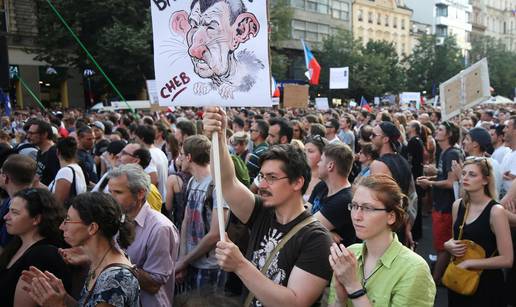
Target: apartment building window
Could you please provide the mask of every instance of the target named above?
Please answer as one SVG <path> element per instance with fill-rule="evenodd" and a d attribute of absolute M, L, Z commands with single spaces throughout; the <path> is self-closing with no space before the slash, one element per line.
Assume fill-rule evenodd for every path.
<path fill-rule="evenodd" d="M 440 37 L 446 37 L 448 34 L 448 27 L 444 25 L 437 25 L 436 28 L 436 35 Z"/>
<path fill-rule="evenodd" d="M 349 10 L 350 12 L 349 4 L 340 0 L 332 0 L 331 5 L 332 18 L 344 20 L 346 21 L 349 20 Z"/>
<path fill-rule="evenodd" d="M 304 9 L 306 10 L 323 14 L 328 14 L 329 12 L 329 1 L 331 0 L 291 0 L 291 3 L 293 7 Z"/>
<path fill-rule="evenodd" d="M 385 26 L 389 26 L 389 16 L 385 16 Z"/>
<path fill-rule="evenodd" d="M 313 42 L 322 42 L 330 33 L 330 27 L 327 25 L 309 22 L 294 19 L 292 22 L 292 39 L 302 39 Z"/>
<path fill-rule="evenodd" d="M 358 21 L 363 21 L 363 10 L 359 9 L 358 12 L 358 17 L 357 15 Z"/>
<path fill-rule="evenodd" d="M 466 31 L 465 40 L 468 44 L 469 43 L 471 42 L 471 32 Z"/>
<path fill-rule="evenodd" d="M 403 29 L 404 31 L 405 27 L 405 19 L 402 19 L 401 22 L 401 29 Z"/>
<path fill-rule="evenodd" d="M 4 0 L 0 0 L 0 32 L 7 32 L 7 23 L 6 6 L 6 1 Z"/>
<path fill-rule="evenodd" d="M 377 15 L 377 25 L 381 25 L 381 15 L 379 12 Z"/>
<path fill-rule="evenodd" d="M 441 17 L 448 17 L 448 6 L 444 4 L 438 3 L 440 4 L 436 4 L 436 16 Z"/>
<path fill-rule="evenodd" d="M 368 14 L 368 22 L 372 24 L 373 22 L 373 14 L 374 13 L 370 12 Z"/>
<path fill-rule="evenodd" d="M 393 20 L 393 28 L 397 28 L 397 24 L 398 20 L 397 17 L 394 17 Z"/>

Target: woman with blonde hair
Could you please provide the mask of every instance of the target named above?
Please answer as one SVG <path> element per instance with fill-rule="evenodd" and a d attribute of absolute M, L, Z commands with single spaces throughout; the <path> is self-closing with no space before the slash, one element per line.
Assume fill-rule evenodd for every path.
<path fill-rule="evenodd" d="M 461 258 L 466 254 L 468 246 L 464 240 L 470 240 L 484 249 L 486 258 L 480 259 L 467 259 L 458 263 L 458 267 L 467 270 L 482 270 L 478 287 L 475 293 L 469 296 L 461 295 L 449 289 L 448 294 L 449 306 L 506 306 L 504 299 L 504 278 L 502 269 L 512 267 L 513 259 L 513 252 L 510 228 L 507 215 L 503 207 L 495 201 L 496 195 L 495 180 L 493 174 L 493 169 L 488 159 L 481 157 L 471 157 L 466 159 L 462 171 L 462 186 L 464 193 L 464 197 L 455 201 L 452 208 L 453 224 L 453 237 L 443 245 L 447 252 L 456 258 Z"/>
<path fill-rule="evenodd" d="M 354 194 L 352 202 L 348 205 L 356 235 L 363 243 L 351 245 L 348 249 L 343 244 L 338 245 L 334 243 L 330 249 L 329 261 L 333 271 L 333 277 L 330 290 L 329 302 L 331 306 L 433 306 L 436 288 L 428 266 L 425 260 L 399 242 L 396 232 L 408 217 L 405 209 L 409 200 L 402 193 L 397 182 L 389 176 L 381 174 L 361 178 L 354 188 Z"/>

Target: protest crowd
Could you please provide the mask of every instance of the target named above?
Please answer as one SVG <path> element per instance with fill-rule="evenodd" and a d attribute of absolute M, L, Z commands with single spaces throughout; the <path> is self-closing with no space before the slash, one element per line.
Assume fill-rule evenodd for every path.
<path fill-rule="evenodd" d="M 157 112 L 86 112 L 74 109 L 56 111 L 18 110 L 1 118 L 0 145 L 0 278 L 2 306 L 346 306 L 434 306 L 437 289 L 445 289 L 449 306 L 516 306 L 516 272 L 513 260 L 516 218 L 516 109 L 504 106 L 480 105 L 444 121 L 438 108 L 423 104 L 420 108 L 389 105 L 364 108 L 360 106 L 332 108 L 324 111 L 313 108 L 181 108 Z M 223 203 L 217 203 L 213 162 L 215 155 L 220 162 Z M 429 261 L 429 254 L 418 254 L 418 243 L 425 235 L 432 241 L 435 259 Z M 212 133 L 218 132 L 219 153 L 213 152 Z M 431 232 L 423 230 L 423 218 L 431 219 Z M 225 229 L 225 240 L 219 237 L 219 223 Z M 217 218 L 217 208 L 223 208 L 223 221 Z"/>

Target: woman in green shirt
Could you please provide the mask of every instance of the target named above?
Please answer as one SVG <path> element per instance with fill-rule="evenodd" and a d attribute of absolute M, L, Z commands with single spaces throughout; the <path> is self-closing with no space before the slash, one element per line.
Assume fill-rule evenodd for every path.
<path fill-rule="evenodd" d="M 333 244 L 330 250 L 329 261 L 334 271 L 329 300 L 330 306 L 433 306 L 436 290 L 428 265 L 421 257 L 400 243 L 395 233 L 406 218 L 405 209 L 408 200 L 402 193 L 398 185 L 391 177 L 384 175 L 373 175 L 362 178 L 355 187 L 353 201 L 348 205 L 357 237 L 365 242 L 360 244 L 355 244 L 347 248 L 343 245 Z"/>

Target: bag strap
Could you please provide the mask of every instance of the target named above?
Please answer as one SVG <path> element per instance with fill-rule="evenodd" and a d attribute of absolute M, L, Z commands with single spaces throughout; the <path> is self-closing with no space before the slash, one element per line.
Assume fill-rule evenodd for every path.
<path fill-rule="evenodd" d="M 77 196 L 76 181 L 76 176 L 75 171 L 72 166 L 66 166 L 71 169 L 73 176 L 71 186 L 71 193 L 69 198 L 76 196 Z"/>
<path fill-rule="evenodd" d="M 464 225 L 467 218 L 468 212 L 469 214 L 469 209 L 470 205 L 466 204 L 463 200 L 460 202 L 465 204 L 465 212 L 464 214 L 462 223 L 459 229 L 458 241 L 459 240 L 463 239 L 462 238 Z"/>
<path fill-rule="evenodd" d="M 289 240 L 305 226 L 317 221 L 317 219 L 310 215 L 301 222 L 296 225 L 283 237 L 279 243 L 273 250 L 269 255 L 264 265 L 260 271 L 264 276 L 269 268 L 272 262 L 276 255 Z M 244 307 L 248 307 L 254 298 L 256 296 L 250 291 L 246 298 L 244 305 Z"/>

